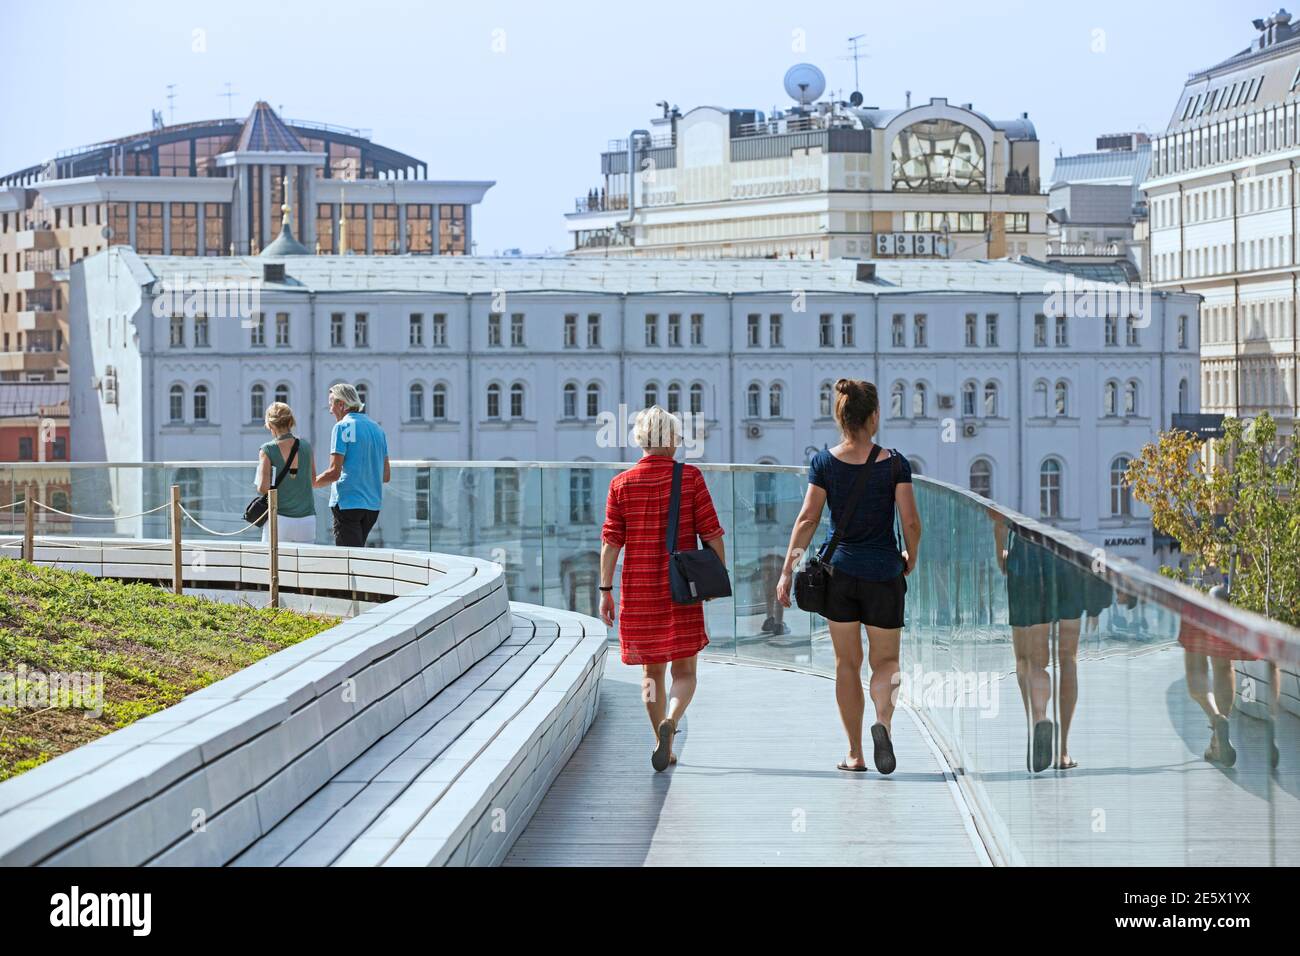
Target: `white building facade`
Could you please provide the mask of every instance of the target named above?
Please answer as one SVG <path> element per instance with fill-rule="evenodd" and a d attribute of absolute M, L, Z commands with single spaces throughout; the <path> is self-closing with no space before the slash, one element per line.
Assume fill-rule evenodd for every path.
<path fill-rule="evenodd" d="M 1205 411 L 1244 417 L 1268 411 L 1286 433 L 1300 416 L 1300 327 L 1297 323 L 1300 253 L 1297 249 L 1297 190 L 1300 186 L 1300 128 L 1300 31 L 1283 12 L 1256 22 L 1259 35 L 1246 50 L 1188 77 L 1165 133 L 1154 141 L 1150 177 L 1143 186 L 1149 202 L 1151 278 L 1157 289 L 1191 291 L 1203 296 L 1201 391 Z"/>
<path fill-rule="evenodd" d="M 840 376 L 877 382 L 882 402 L 881 443 L 906 453 L 917 471 L 953 482 L 1079 533 L 1126 556 L 1152 564 L 1154 543 L 1147 514 L 1117 481 L 1126 463 L 1180 411 L 1198 411 L 1197 296 L 1179 293 L 1156 295 L 1141 320 L 1052 314 L 1062 274 L 1017 262 L 821 262 L 486 259 L 303 256 L 281 259 L 144 257 L 116 248 L 74 266 L 71 415 L 78 459 L 122 462 L 251 460 L 265 439 L 261 410 L 278 398 L 294 406 L 302 433 L 324 450 L 332 420 L 325 410 L 328 385 L 341 380 L 358 384 L 370 413 L 386 430 L 393 460 L 632 461 L 638 450 L 606 441 L 608 417 L 656 403 L 702 420 L 702 461 L 803 465 L 814 451 L 837 440 L 830 386 Z M 165 282 L 182 275 L 209 288 L 242 289 L 263 279 L 266 265 L 285 267 L 284 281 L 263 281 L 253 317 L 218 319 L 156 302 Z"/>

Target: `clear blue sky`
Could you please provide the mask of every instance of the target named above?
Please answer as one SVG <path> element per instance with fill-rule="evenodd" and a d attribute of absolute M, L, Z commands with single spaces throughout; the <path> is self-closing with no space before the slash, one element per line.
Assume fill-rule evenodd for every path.
<path fill-rule="evenodd" d="M 245 114 L 259 97 L 291 117 L 372 129 L 375 141 L 427 160 L 433 177 L 497 180 L 477 215 L 476 236 L 480 255 L 515 246 L 531 252 L 565 248 L 562 214 L 599 179 L 599 152 L 608 140 L 645 125 L 664 97 L 685 109 L 704 104 L 765 109 L 788 105 L 780 84 L 787 66 L 805 59 L 822 67 L 831 90 L 852 90 L 854 66 L 845 57 L 847 36 L 865 33 L 861 86 L 867 104 L 897 108 L 911 89 L 914 103 L 941 95 L 1002 120 L 1028 111 L 1042 140 L 1044 178 L 1050 175 L 1052 155 L 1092 149 L 1097 133 L 1163 129 L 1187 74 L 1245 48 L 1256 34 L 1250 21 L 1275 9 L 1224 0 L 1103 0 L 1066 4 L 1009 0 L 833 3 L 747 2 L 458 2 L 222 0 L 209 4 L 68 0 L 55 4 L 5 0 L 0 7 L 6 77 L 0 86 L 0 171 L 7 172 L 50 158 L 59 150 L 148 129 L 151 109 L 167 110 L 166 85 L 176 83 L 175 122 Z M 222 93 L 228 80 L 237 94 L 229 111 Z M 207 49 L 195 49 L 198 29 Z"/>

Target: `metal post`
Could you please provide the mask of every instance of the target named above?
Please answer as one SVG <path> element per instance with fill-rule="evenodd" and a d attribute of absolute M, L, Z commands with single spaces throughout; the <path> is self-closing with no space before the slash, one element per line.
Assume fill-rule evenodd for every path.
<path fill-rule="evenodd" d="M 183 594 L 181 531 L 182 523 L 180 492 L 180 486 L 174 483 L 171 487 L 171 529 L 173 568 L 173 592 L 178 595 Z"/>
<path fill-rule="evenodd" d="M 34 535 L 35 509 L 31 497 L 27 496 L 24 500 L 24 536 L 22 550 L 23 561 L 34 562 Z"/>
<path fill-rule="evenodd" d="M 269 562 L 270 578 L 269 582 L 270 600 L 270 607 L 279 608 L 279 566 L 278 543 L 278 493 L 276 487 L 271 487 L 268 492 L 268 509 L 267 516 L 269 532 Z"/>

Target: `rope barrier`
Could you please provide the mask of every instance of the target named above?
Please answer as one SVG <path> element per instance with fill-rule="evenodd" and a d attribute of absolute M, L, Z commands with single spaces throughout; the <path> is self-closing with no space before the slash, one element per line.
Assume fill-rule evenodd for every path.
<path fill-rule="evenodd" d="M 221 532 L 211 529 L 204 525 L 196 518 L 181 504 L 180 509 L 183 515 L 205 532 L 212 535 L 222 537 L 227 537 L 240 534 L 250 529 L 260 530 L 257 525 L 249 523 L 245 524 L 242 528 L 229 532 Z"/>
<path fill-rule="evenodd" d="M 166 509 L 171 506 L 169 502 L 154 508 L 137 514 L 109 516 L 92 516 L 70 513 L 53 507 L 39 501 L 33 500 L 33 504 L 42 509 L 67 517 L 79 520 L 98 521 L 113 521 L 128 520 L 149 515 Z"/>
<path fill-rule="evenodd" d="M 25 500 L 18 500 L 6 505 L 0 506 L 0 511 L 14 509 L 25 504 Z"/>
<path fill-rule="evenodd" d="M 46 541 L 46 546 L 72 549 L 91 550 L 101 550 L 106 549 L 140 551 L 170 551 L 172 547 L 170 543 L 145 545 L 109 544 L 87 545 L 70 542 L 57 536 L 42 535 L 33 537 L 34 542 Z"/>

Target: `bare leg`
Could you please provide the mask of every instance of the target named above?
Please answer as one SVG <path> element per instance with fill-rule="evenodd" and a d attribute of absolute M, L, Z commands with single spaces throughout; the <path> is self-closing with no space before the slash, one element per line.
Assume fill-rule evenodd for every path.
<path fill-rule="evenodd" d="M 1214 694 L 1210 689 L 1207 671 L 1207 655 L 1186 651 L 1184 660 L 1185 664 L 1185 676 L 1189 695 L 1201 708 L 1211 723 L 1220 715 Z"/>
<path fill-rule="evenodd" d="M 672 661 L 671 666 L 671 683 L 668 695 L 668 703 L 665 716 L 671 723 L 675 731 L 695 693 L 697 686 L 697 656 Z M 669 760 L 670 764 L 675 764 L 677 760 L 675 753 L 670 751 Z"/>
<path fill-rule="evenodd" d="M 865 701 L 861 679 L 861 668 L 863 661 L 861 626 L 858 622 L 841 623 L 828 621 L 836 662 L 836 701 L 849 742 L 849 752 L 846 765 L 852 767 L 865 766 L 862 748 L 862 726 Z"/>
<path fill-rule="evenodd" d="M 892 718 L 899 678 L 899 654 L 901 634 L 901 628 L 885 629 L 868 625 L 870 678 L 870 695 L 875 708 L 876 720 L 892 733 Z"/>
<path fill-rule="evenodd" d="M 1214 701 L 1219 712 L 1226 717 L 1230 717 L 1235 703 L 1235 672 L 1232 660 L 1224 658 L 1212 657 L 1210 661 L 1214 692 Z"/>
<path fill-rule="evenodd" d="M 658 726 L 665 718 L 667 703 L 667 697 L 665 693 L 665 676 L 667 665 L 662 663 L 643 664 L 642 696 L 651 725 L 653 734 Z"/>
<path fill-rule="evenodd" d="M 1076 765 L 1069 756 L 1068 745 L 1068 736 L 1078 697 L 1077 655 L 1080 636 L 1080 620 L 1060 621 L 1059 629 L 1058 664 L 1059 683 L 1058 688 L 1059 734 L 1057 768 L 1068 769 Z"/>
<path fill-rule="evenodd" d="M 1033 723 L 1046 719 L 1046 710 L 1050 692 L 1050 679 L 1047 673 L 1048 624 L 1037 624 L 1032 626 L 1012 628 L 1013 646 L 1015 652 L 1017 677 L 1026 709 Z"/>

